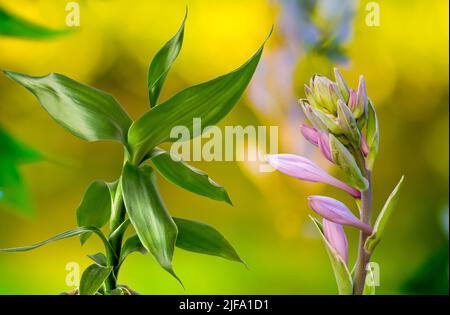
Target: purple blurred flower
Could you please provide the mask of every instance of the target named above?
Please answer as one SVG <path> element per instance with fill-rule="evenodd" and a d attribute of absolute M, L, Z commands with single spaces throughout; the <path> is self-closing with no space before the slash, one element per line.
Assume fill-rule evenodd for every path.
<path fill-rule="evenodd" d="M 355 227 L 361 230 L 370 235 L 372 232 L 372 228 L 368 224 L 364 223 L 360 220 L 348 209 L 346 205 L 339 201 L 335 199 L 329 197 L 323 196 L 308 196 L 308 202 L 310 206 L 313 210 L 324 218 L 335 223 L 339 224 L 343 224 Z"/>
<path fill-rule="evenodd" d="M 277 154 L 265 156 L 266 161 L 274 168 L 290 176 L 303 180 L 313 182 L 322 182 L 339 188 L 348 193 L 355 198 L 360 198 L 362 194 L 358 190 L 341 181 L 330 175 L 309 159 L 299 156 L 291 154 Z"/>
<path fill-rule="evenodd" d="M 323 232 L 327 240 L 330 244 L 336 251 L 343 260 L 347 266 L 348 260 L 348 242 L 342 225 L 333 222 L 323 218 Z"/>

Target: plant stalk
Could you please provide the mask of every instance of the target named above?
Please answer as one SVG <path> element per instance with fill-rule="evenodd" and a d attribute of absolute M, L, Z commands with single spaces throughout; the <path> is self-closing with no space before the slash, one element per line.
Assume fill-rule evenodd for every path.
<path fill-rule="evenodd" d="M 107 265 L 114 268 L 106 281 L 105 280 L 105 285 L 107 290 L 112 290 L 116 288 L 117 284 L 118 266 L 121 252 L 121 248 L 122 244 L 123 234 L 119 235 L 113 239 L 109 238 L 109 241 L 116 255 L 107 255 Z M 121 183 L 121 179 L 119 179 L 118 185 L 116 190 L 111 217 L 110 228 L 110 235 L 122 224 L 125 219 L 125 209 L 123 199 L 122 188 Z"/>
<path fill-rule="evenodd" d="M 355 266 L 353 283 L 354 281 L 353 294 L 356 295 L 362 295 L 365 283 L 366 277 L 366 267 L 370 260 L 370 254 L 366 251 L 364 247 L 366 240 L 370 235 L 362 231 L 360 231 L 359 243 L 357 260 Z M 362 192 L 361 197 L 361 206 L 360 211 L 361 217 L 361 221 L 371 226 L 372 216 L 372 188 L 371 175 L 370 171 L 366 171 L 366 177 L 369 183 L 368 189 Z"/>

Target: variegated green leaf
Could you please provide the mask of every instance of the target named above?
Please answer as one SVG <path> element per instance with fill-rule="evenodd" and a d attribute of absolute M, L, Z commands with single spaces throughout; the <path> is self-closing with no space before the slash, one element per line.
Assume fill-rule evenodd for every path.
<path fill-rule="evenodd" d="M 172 262 L 173 253 L 178 232 L 175 224 L 168 212 L 160 196 L 156 186 L 156 180 L 154 172 L 151 167 L 147 165 L 141 168 L 136 167 L 127 162 L 124 167 L 122 178 L 122 185 L 124 201 L 129 218 L 143 246 L 154 256 L 161 266 L 179 280 L 173 271 Z"/>
<path fill-rule="evenodd" d="M 79 292 L 80 295 L 94 295 L 100 288 L 111 272 L 113 267 L 104 267 L 97 264 L 91 264 L 83 273 L 80 281 Z"/>
<path fill-rule="evenodd" d="M 111 215 L 111 197 L 109 189 L 106 183 L 102 181 L 93 181 L 85 192 L 81 202 L 77 209 L 77 222 L 78 226 L 93 226 L 99 228 L 103 227 L 109 220 Z M 90 233 L 85 233 L 80 236 L 81 245 L 82 243 L 83 245 L 90 236 Z"/>
<path fill-rule="evenodd" d="M 231 201 L 225 189 L 214 181 L 204 172 L 194 167 L 183 161 L 178 157 L 173 157 L 169 152 L 156 148 L 150 153 L 150 158 L 155 168 L 165 179 L 174 184 L 191 192 L 213 199 L 213 200 L 224 201 L 231 205 Z"/>
<path fill-rule="evenodd" d="M 92 87 L 77 82 L 63 75 L 53 73 L 46 76 L 38 77 L 30 76 L 14 72 L 5 71 L 6 75 L 26 88 L 36 96 L 41 104 L 51 117 L 63 127 L 76 136 L 87 141 L 110 140 L 114 140 L 126 144 L 127 133 L 132 121 L 128 115 L 112 95 Z"/>

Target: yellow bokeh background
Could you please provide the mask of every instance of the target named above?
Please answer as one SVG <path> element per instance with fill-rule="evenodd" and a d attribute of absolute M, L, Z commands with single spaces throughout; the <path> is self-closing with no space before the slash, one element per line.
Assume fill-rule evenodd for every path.
<path fill-rule="evenodd" d="M 377 108 L 381 131 L 381 147 L 374 174 L 374 205 L 376 214 L 402 174 L 407 176 L 398 208 L 373 259 L 380 265 L 380 293 L 389 294 L 407 293 L 404 285 L 433 253 L 449 240 L 441 228 L 442 213 L 448 206 L 448 107 L 448 1 L 380 1 L 380 27 L 368 27 L 365 22 L 367 1 L 359 1 L 353 25 L 353 36 L 346 46 L 349 63 L 341 68 L 350 85 L 356 86 L 359 74 L 365 74 L 369 94 Z M 259 47 L 274 23 L 274 33 L 266 48 L 265 59 L 280 45 L 281 34 L 277 25 L 280 10 L 278 1 L 250 0 L 204 0 L 170 1 L 80 0 L 81 25 L 73 34 L 47 41 L 37 41 L 0 37 L 0 68 L 36 75 L 57 72 L 112 93 L 136 120 L 148 109 L 146 78 L 147 68 L 153 55 L 177 30 L 188 6 L 189 12 L 182 51 L 171 71 L 162 94 L 163 100 L 187 86 L 210 79 L 232 70 L 244 62 Z M 336 286 L 326 253 L 308 218 L 311 213 L 305 199 L 310 194 L 328 194 L 342 198 L 342 194 L 320 184 L 303 183 L 278 173 L 257 174 L 242 162 L 200 162 L 195 164 L 228 190 L 233 207 L 188 193 L 159 178 L 161 192 L 172 215 L 206 221 L 219 229 L 237 249 L 250 268 L 217 258 L 176 250 L 173 265 L 185 285 L 186 291 L 153 261 L 152 257 L 135 254 L 123 265 L 119 281 L 144 294 L 336 294 Z M 48 156 L 50 160 L 21 167 L 35 207 L 33 218 L 27 218 L 5 208 L 0 208 L 0 248 L 29 244 L 74 227 L 76 223 L 75 210 L 86 186 L 95 179 L 113 180 L 120 175 L 122 154 L 120 145 L 112 143 L 87 143 L 74 137 L 56 124 L 39 105 L 31 94 L 4 76 L 0 76 L 0 125 L 16 137 Z M 101 244 L 94 239 L 81 248 L 76 238 L 48 245 L 32 252 L 0 254 L 0 294 L 54 294 L 72 289 L 66 285 L 66 263 L 77 262 L 83 269 L 91 262 L 85 255 L 100 250 Z M 31 21 L 54 28 L 65 28 L 67 0 L 0 0 L 0 6 Z M 301 143 L 301 147 L 307 147 L 299 133 L 287 132 L 283 119 L 261 116 L 247 95 L 220 125 L 277 124 L 286 140 L 279 143 Z M 303 97 L 302 86 L 312 70 L 307 55 L 297 65 L 294 85 L 297 98 Z M 348 228 L 351 262 L 356 257 L 357 232 Z M 290 145 L 281 145 L 280 151 L 295 153 Z"/>

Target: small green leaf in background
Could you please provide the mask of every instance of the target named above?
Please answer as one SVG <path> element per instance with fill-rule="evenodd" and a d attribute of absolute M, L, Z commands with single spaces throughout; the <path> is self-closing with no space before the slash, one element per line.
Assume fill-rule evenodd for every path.
<path fill-rule="evenodd" d="M 76 136 L 87 141 L 110 140 L 118 141 L 125 144 L 128 130 L 132 122 L 128 115 L 112 95 L 98 89 L 84 85 L 65 76 L 53 73 L 46 76 L 36 77 L 13 72 L 5 71 L 6 75 L 26 88 L 36 96 L 41 104 L 54 120 L 55 120 L 63 127 Z"/>
<path fill-rule="evenodd" d="M 54 38 L 72 32 L 68 29 L 64 30 L 56 30 L 52 29 L 30 22 L 7 11 L 0 6 L 0 35 L 5 36 L 16 37 L 28 39 L 35 39 L 37 40 Z"/>
<path fill-rule="evenodd" d="M 0 157 L 8 159 L 18 164 L 21 163 L 28 163 L 35 162 L 39 161 L 43 159 L 43 155 L 40 153 L 29 147 L 13 137 L 0 127 Z"/>
<path fill-rule="evenodd" d="M 404 180 L 404 175 L 402 177 L 397 185 L 391 193 L 377 219 L 374 227 L 372 235 L 368 237 L 365 243 L 365 248 L 367 252 L 372 253 L 375 248 L 380 241 L 383 235 L 385 227 L 387 223 L 389 218 L 396 206 L 398 201 L 399 195 L 400 190 Z"/>
<path fill-rule="evenodd" d="M 27 188 L 19 172 L 18 167 L 14 162 L 1 156 L 0 157 L 0 205 L 4 205 L 7 210 L 11 209 L 27 216 L 31 215 L 32 211 L 32 207 Z"/>
<path fill-rule="evenodd" d="M 226 116 L 240 99 L 252 77 L 259 61 L 263 50 L 264 43 L 255 54 L 244 64 L 234 71 L 207 82 L 190 87 L 180 92 L 166 101 L 153 108 L 133 123 L 129 130 L 128 137 L 129 146 L 131 151 L 132 161 L 140 163 L 145 155 L 158 145 L 168 141 L 174 141 L 177 139 L 171 139 L 170 134 L 173 127 L 178 126 L 185 126 L 190 132 L 191 139 L 200 135 L 192 135 L 193 123 L 193 118 L 201 118 L 203 126 L 207 126 L 214 125 Z"/>
<path fill-rule="evenodd" d="M 77 209 L 77 220 L 78 226 L 93 226 L 99 228 L 103 226 L 109 221 L 111 214 L 111 200 L 110 191 L 106 183 L 102 181 L 93 181 L 85 192 L 81 202 Z M 81 245 L 82 243 L 83 245 L 90 236 L 90 233 L 85 233 L 80 236 Z"/>
<path fill-rule="evenodd" d="M 222 234 L 212 227 L 206 224 L 196 221 L 178 218 L 173 218 L 178 228 L 178 236 L 176 246 L 185 250 L 208 255 L 217 256 L 230 260 L 244 263 L 230 243 L 224 238 Z"/>
<path fill-rule="evenodd" d="M 80 295 L 94 295 L 99 289 L 112 271 L 112 267 L 104 267 L 97 264 L 91 264 L 83 273 L 80 281 L 79 292 Z"/>
<path fill-rule="evenodd" d="M 107 265 L 107 259 L 105 255 L 103 253 L 99 252 L 95 254 L 86 255 L 91 259 L 97 264 L 104 267 Z"/>
<path fill-rule="evenodd" d="M 174 159 L 169 152 L 156 148 L 152 151 L 151 160 L 156 169 L 165 179 L 174 184 L 191 192 L 219 201 L 224 201 L 231 205 L 232 204 L 227 192 L 224 188 L 213 181 L 207 174 L 200 170 L 179 159 Z"/>
<path fill-rule="evenodd" d="M 37 162 L 43 159 L 42 154 L 30 148 L 13 137 L 0 127 L 0 205 L 5 205 L 8 209 L 12 209 L 22 214 L 29 215 L 32 213 L 32 207 L 27 188 L 19 171 L 19 165 L 25 163 Z"/>
<path fill-rule="evenodd" d="M 352 295 L 353 291 L 353 282 L 349 271 L 346 265 L 342 259 L 334 249 L 329 243 L 323 233 L 322 225 L 319 221 L 314 218 L 310 216 L 311 220 L 312 220 L 319 231 L 328 254 L 334 273 L 338 287 L 339 295 Z"/>
<path fill-rule="evenodd" d="M 173 63 L 177 57 L 181 49 L 183 41 L 184 31 L 184 27 L 187 15 L 187 11 L 185 17 L 180 28 L 173 38 L 166 43 L 158 52 L 153 59 L 149 68 L 148 75 L 148 83 L 150 106 L 152 107 L 156 106 L 161 90 L 163 86 L 168 73 Z"/>
<path fill-rule="evenodd" d="M 130 220 L 140 240 L 144 246 L 156 259 L 163 268 L 171 274 L 179 281 L 173 270 L 172 264 L 172 260 L 177 234 L 177 228 L 173 220 L 169 214 L 161 198 L 156 186 L 156 177 L 151 167 L 147 165 L 141 168 L 136 167 L 127 162 L 124 167 L 122 178 L 122 183 L 124 202 Z"/>

